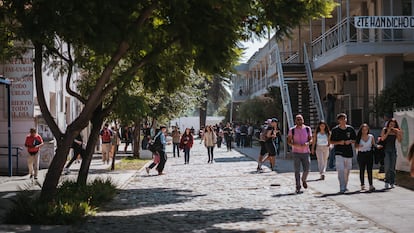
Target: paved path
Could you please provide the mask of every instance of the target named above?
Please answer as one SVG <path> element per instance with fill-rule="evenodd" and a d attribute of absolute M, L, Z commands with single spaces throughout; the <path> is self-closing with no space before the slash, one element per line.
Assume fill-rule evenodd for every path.
<path fill-rule="evenodd" d="M 215 148 L 215 163 L 207 164 L 206 149 L 197 142 L 193 148 L 189 166 L 184 164 L 183 158 L 172 158 L 170 153 L 165 171 L 167 175 L 157 176 L 154 170 L 148 176 L 145 171 L 108 172 L 98 159 L 91 165 L 91 176 L 111 176 L 120 188 L 119 193 L 115 199 L 99 211 L 97 215 L 89 218 L 86 222 L 73 226 L 54 226 L 0 225 L 0 232 L 41 232 L 56 233 L 77 232 L 84 233 L 95 232 L 99 233 L 110 232 L 223 232 L 227 233 L 236 232 L 394 232 L 411 233 L 414 228 L 414 203 L 413 192 L 400 187 L 390 190 L 382 190 L 383 182 L 375 180 L 374 184 L 379 191 L 372 193 L 362 193 L 358 191 L 359 187 L 358 172 L 351 172 L 349 186 L 350 192 L 344 195 L 338 195 L 338 182 L 334 171 L 328 172 L 325 181 L 317 181 L 316 162 L 312 160 L 311 173 L 308 180 L 309 188 L 301 194 L 295 194 L 291 160 L 278 159 L 275 173 L 265 167 L 265 172 L 258 175 L 255 171 L 258 148 L 243 148 L 238 151 L 226 152 L 224 148 Z M 0 177 L 0 205 L 18 190 L 19 185 L 27 183 L 27 177 Z M 76 177 L 74 172 L 66 178 Z M 73 169 L 77 169 L 76 164 Z"/>
<path fill-rule="evenodd" d="M 197 143 L 193 149 L 189 165 L 184 165 L 183 157 L 173 158 L 169 157 L 165 171 L 167 175 L 157 176 L 154 170 L 148 176 L 143 169 L 135 174 L 127 185 L 121 190 L 115 200 L 107 205 L 95 216 L 90 218 L 84 223 L 72 228 L 70 232 L 98 233 L 111 232 L 209 232 L 338 232 L 407 232 L 407 226 L 410 230 L 414 226 L 411 221 L 400 220 L 398 224 L 403 225 L 402 230 L 394 229 L 347 206 L 336 199 L 351 199 L 348 203 L 358 196 L 367 200 L 381 198 L 386 199 L 385 193 L 394 193 L 402 188 L 397 188 L 391 191 L 360 195 L 336 195 L 337 183 L 336 176 L 329 174 L 325 182 L 319 181 L 311 182 L 318 174 L 311 174 L 308 190 L 301 194 L 295 194 L 293 173 L 278 173 L 265 169 L 264 173 L 259 174 L 255 172 L 256 162 L 236 151 L 226 152 L 224 148 L 215 150 L 215 163 L 207 164 L 206 149 Z M 388 215 L 387 209 L 372 209 L 368 211 L 379 211 Z M 334 183 L 333 187 L 324 187 L 324 185 Z M 408 204 L 412 206 L 412 198 Z M 355 187 L 351 187 L 351 193 Z"/>

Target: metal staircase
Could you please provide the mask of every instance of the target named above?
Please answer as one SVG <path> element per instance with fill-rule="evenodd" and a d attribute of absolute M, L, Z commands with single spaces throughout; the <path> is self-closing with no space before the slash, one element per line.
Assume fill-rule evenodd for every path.
<path fill-rule="evenodd" d="M 275 48 L 276 52 L 276 65 L 284 111 L 286 114 L 288 126 L 289 128 L 294 126 L 294 114 L 299 114 L 303 115 L 306 124 L 314 127 L 319 121 L 324 119 L 324 115 L 317 85 L 313 81 L 312 73 L 306 50 L 306 44 L 304 51 L 304 63 L 291 63 L 281 60 L 279 49 L 277 44 Z"/>

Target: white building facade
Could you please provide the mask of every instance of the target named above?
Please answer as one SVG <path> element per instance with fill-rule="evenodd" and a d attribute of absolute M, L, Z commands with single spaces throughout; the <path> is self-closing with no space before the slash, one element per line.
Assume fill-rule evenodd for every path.
<path fill-rule="evenodd" d="M 42 147 L 40 153 L 40 168 L 47 168 L 52 160 L 55 149 L 55 142 L 52 133 L 43 118 L 37 100 L 37 94 L 35 89 L 34 70 L 34 50 L 29 48 L 21 58 L 15 58 L 5 61 L 0 61 L 0 75 L 11 82 L 10 94 L 11 120 L 12 170 L 13 174 L 24 174 L 27 170 L 26 159 L 28 154 L 24 146 L 25 138 L 28 134 L 30 128 L 35 128 L 45 141 L 45 146 Z M 45 97 L 49 109 L 56 122 L 61 130 L 65 131 L 66 126 L 78 115 L 81 109 L 81 104 L 72 97 L 68 95 L 65 89 L 66 79 L 66 75 L 55 72 L 51 69 L 45 66 L 43 70 L 43 84 Z M 8 144 L 8 107 L 7 89 L 6 85 L 0 85 L 0 92 L 0 173 L 6 173 L 10 169 L 9 165 Z M 79 77 L 77 72 L 74 72 L 71 84 L 73 89 L 76 89 L 75 82 Z"/>

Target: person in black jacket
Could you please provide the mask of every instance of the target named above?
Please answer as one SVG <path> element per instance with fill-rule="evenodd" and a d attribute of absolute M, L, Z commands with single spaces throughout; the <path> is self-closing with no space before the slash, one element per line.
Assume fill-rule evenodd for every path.
<path fill-rule="evenodd" d="M 84 158 L 85 149 L 84 151 L 83 147 L 83 140 L 81 134 L 79 133 L 72 143 L 73 155 L 71 159 L 67 164 L 64 169 L 64 173 L 65 175 L 70 174 L 70 169 L 69 169 L 73 162 L 77 159 L 80 154 L 81 158 Z"/>

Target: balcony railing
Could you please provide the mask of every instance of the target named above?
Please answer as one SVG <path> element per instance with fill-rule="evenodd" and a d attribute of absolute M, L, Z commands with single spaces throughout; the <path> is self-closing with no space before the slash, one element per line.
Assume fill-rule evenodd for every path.
<path fill-rule="evenodd" d="M 311 43 L 311 57 L 314 59 L 322 55 L 328 51 L 336 48 L 343 44 L 348 43 L 370 43 L 404 41 L 414 41 L 414 36 L 405 35 L 407 32 L 412 34 L 412 30 L 408 29 L 360 29 L 355 27 L 354 20 L 352 17 L 343 19 L 339 24 L 332 27 L 322 35 L 320 36 Z"/>

